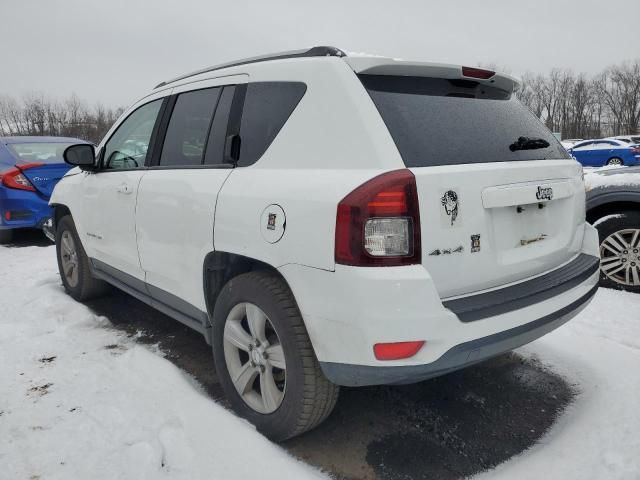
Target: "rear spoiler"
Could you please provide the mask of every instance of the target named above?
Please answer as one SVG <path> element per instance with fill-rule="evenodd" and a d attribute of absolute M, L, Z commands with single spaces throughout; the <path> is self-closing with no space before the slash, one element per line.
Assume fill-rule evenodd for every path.
<path fill-rule="evenodd" d="M 351 57 L 347 56 L 342 59 L 358 74 L 381 75 L 410 76 L 451 79 L 464 79 L 476 81 L 482 84 L 490 85 L 510 93 L 517 89 L 520 83 L 517 79 L 508 75 L 497 73 L 482 69 L 463 67 L 459 65 L 407 61 L 383 57 Z M 488 78 L 480 78 L 484 75 Z"/>

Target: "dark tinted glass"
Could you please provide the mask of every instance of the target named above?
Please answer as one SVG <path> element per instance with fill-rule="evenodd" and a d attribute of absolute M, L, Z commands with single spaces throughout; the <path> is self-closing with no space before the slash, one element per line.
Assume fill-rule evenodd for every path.
<path fill-rule="evenodd" d="M 248 84 L 242 115 L 240 134 L 241 142 L 239 166 L 246 166 L 255 163 L 263 154 L 275 138 L 290 116 L 306 91 L 306 85 L 298 82 L 257 82 Z"/>
<path fill-rule="evenodd" d="M 221 95 L 215 113 L 214 119 L 210 130 L 205 157 L 205 164 L 210 165 L 221 164 L 224 162 L 223 157 L 225 142 L 227 134 L 227 126 L 233 98 L 235 90 L 235 86 L 225 86 Z"/>
<path fill-rule="evenodd" d="M 411 77 L 360 75 L 361 80 L 373 100 L 392 136 L 406 165 L 412 167 L 526 160 L 571 158 L 549 130 L 523 105 L 505 91 L 492 87 L 484 86 L 475 81 Z M 545 148 L 513 151 L 509 148 L 520 136 L 547 140 L 550 146 Z"/>
<path fill-rule="evenodd" d="M 212 119 L 221 91 L 220 87 L 182 93 L 178 96 L 175 104 L 167 130 L 160 159 L 160 166 L 193 166 L 202 165 L 207 140 Z"/>

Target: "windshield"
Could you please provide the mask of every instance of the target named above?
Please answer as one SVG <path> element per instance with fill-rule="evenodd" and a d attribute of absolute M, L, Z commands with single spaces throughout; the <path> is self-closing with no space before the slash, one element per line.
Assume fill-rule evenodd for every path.
<path fill-rule="evenodd" d="M 566 159 L 571 158 L 554 136 L 532 113 L 508 92 L 473 81 L 434 78 L 367 75 L 358 76 L 373 100 L 392 136 L 406 165 L 412 167 L 548 159 Z"/>
<path fill-rule="evenodd" d="M 24 162 L 55 163 L 64 163 L 63 153 L 66 148 L 74 144 L 75 143 L 16 143 L 6 145 L 16 158 Z"/>

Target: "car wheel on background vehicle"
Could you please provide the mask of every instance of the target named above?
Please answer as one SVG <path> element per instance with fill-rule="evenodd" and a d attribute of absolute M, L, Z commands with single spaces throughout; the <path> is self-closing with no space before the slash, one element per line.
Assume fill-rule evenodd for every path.
<path fill-rule="evenodd" d="M 601 285 L 640 293 L 640 212 L 634 211 L 624 211 L 617 214 L 609 215 L 595 224 L 599 234 L 601 262 Z"/>
<path fill-rule="evenodd" d="M 68 294 L 78 301 L 89 299 L 103 294 L 108 288 L 106 283 L 93 277 L 90 270 L 89 261 L 78 236 L 73 219 L 68 215 L 59 220 L 56 230 L 56 252 L 60 276 L 64 287 Z"/>
<path fill-rule="evenodd" d="M 323 374 L 316 358 L 299 310 L 291 291 L 282 279 L 267 272 L 249 272 L 232 279 L 223 288 L 216 302 L 213 318 L 213 350 L 218 376 L 231 406 L 238 414 L 251 422 L 265 435 L 274 441 L 282 441 L 300 434 L 317 426 L 332 412 L 338 396 L 339 387 L 329 382 Z"/>
<path fill-rule="evenodd" d="M 0 244 L 6 244 L 11 242 L 13 238 L 13 230 L 0 230 Z"/>
<path fill-rule="evenodd" d="M 607 161 L 607 165 L 616 166 L 620 166 L 624 165 L 624 163 L 622 159 L 618 157 L 612 157 Z"/>

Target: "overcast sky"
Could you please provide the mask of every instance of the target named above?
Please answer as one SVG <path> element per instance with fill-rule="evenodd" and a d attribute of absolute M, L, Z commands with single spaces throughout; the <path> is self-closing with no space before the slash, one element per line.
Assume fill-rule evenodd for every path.
<path fill-rule="evenodd" d="M 333 45 L 349 51 L 366 52 L 411 59 L 467 64 L 498 64 L 517 76 L 526 71 L 546 72 L 553 67 L 566 67 L 578 72 L 596 73 L 608 65 L 640 57 L 640 0 L 455 0 L 385 0 L 353 0 L 310 2 L 302 0 L 225 1 L 207 0 L 0 0 L 0 13 L 2 17 L 0 57 L 0 93 L 18 97 L 29 92 L 41 92 L 61 98 L 74 93 L 91 103 L 99 101 L 108 106 L 128 105 L 161 81 L 202 67 L 249 56 L 316 45 Z"/>

